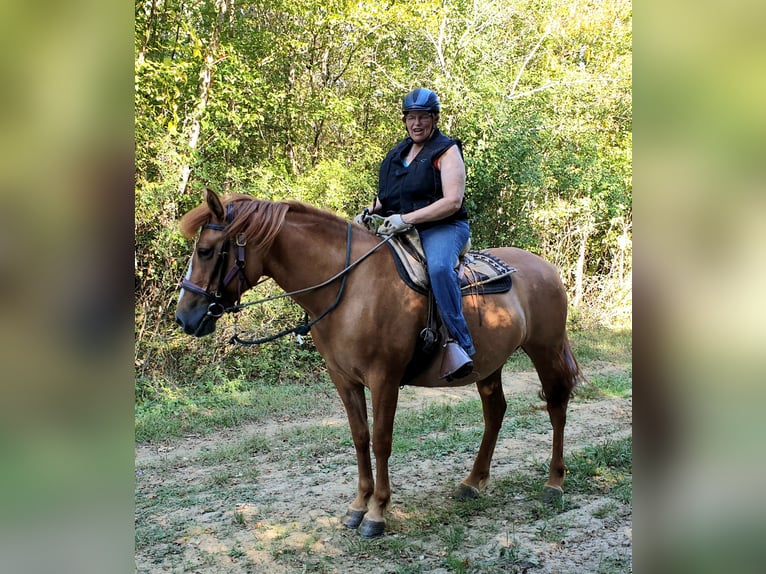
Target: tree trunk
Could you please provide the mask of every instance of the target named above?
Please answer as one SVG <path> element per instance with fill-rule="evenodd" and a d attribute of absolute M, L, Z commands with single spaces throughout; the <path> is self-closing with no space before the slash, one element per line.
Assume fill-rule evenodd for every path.
<path fill-rule="evenodd" d="M 181 165 L 178 191 L 178 197 L 183 196 L 186 192 L 192 169 L 191 163 L 199 141 L 201 130 L 201 120 L 207 107 L 219 43 L 221 30 L 224 23 L 228 5 L 227 0 L 216 0 L 216 6 L 217 12 L 216 21 L 211 32 L 210 40 L 199 75 L 198 101 L 190 119 L 188 150 L 185 164 Z"/>
<path fill-rule="evenodd" d="M 586 249 L 587 243 L 590 233 L 589 226 L 583 226 L 581 234 L 581 239 L 577 263 L 575 269 L 575 290 L 572 302 L 573 307 L 579 307 L 582 300 L 583 295 L 584 275 L 585 271 Z"/>
<path fill-rule="evenodd" d="M 144 30 L 144 36 L 141 48 L 137 57 L 137 62 L 139 66 L 144 63 L 151 37 L 151 30 L 155 17 L 155 13 L 159 0 L 152 0 L 149 14 L 148 14 Z"/>

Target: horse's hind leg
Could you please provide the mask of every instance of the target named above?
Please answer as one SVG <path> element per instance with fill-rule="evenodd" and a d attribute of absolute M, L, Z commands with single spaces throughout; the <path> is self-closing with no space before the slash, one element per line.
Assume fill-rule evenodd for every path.
<path fill-rule="evenodd" d="M 480 448 L 469 476 L 459 485 L 456 495 L 461 498 L 472 498 L 477 496 L 479 491 L 486 485 L 490 474 L 490 466 L 497 440 L 502 424 L 507 405 L 503 392 L 501 378 L 502 369 L 499 369 L 483 380 L 476 383 L 482 402 L 482 407 L 484 418 L 484 432 Z"/>
<path fill-rule="evenodd" d="M 553 430 L 553 441 L 549 476 L 544 488 L 543 498 L 549 502 L 559 499 L 563 493 L 562 486 L 566 472 L 563 454 L 567 406 L 573 390 L 582 375 L 570 349 L 568 342 L 565 337 L 561 345 L 541 347 L 529 345 L 523 348 L 534 364 L 542 385 L 541 396 L 545 399 L 549 416 Z"/>

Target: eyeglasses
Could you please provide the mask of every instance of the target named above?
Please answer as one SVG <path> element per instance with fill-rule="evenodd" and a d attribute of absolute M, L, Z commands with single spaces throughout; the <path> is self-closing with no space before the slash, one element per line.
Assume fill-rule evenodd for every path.
<path fill-rule="evenodd" d="M 432 114 L 405 114 L 405 121 L 409 123 L 415 123 L 419 122 L 424 123 L 432 120 Z"/>

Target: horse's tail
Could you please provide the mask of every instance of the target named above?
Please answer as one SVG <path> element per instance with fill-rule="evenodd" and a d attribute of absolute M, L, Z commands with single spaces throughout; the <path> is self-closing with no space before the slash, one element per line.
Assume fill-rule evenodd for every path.
<path fill-rule="evenodd" d="M 538 393 L 542 400 L 552 399 L 557 402 L 562 401 L 568 401 L 573 394 L 578 384 L 585 381 L 586 379 L 572 351 L 570 343 L 565 334 L 563 343 L 553 358 L 550 370 L 546 369 L 551 376 L 556 380 L 557 384 L 549 388 L 557 396 L 553 397 L 548 397 L 545 391 L 545 387 Z"/>
<path fill-rule="evenodd" d="M 584 382 L 586 379 L 572 351 L 568 338 L 565 338 L 564 344 L 561 351 L 562 361 L 566 366 L 566 371 L 569 375 L 573 390 L 580 382 Z"/>

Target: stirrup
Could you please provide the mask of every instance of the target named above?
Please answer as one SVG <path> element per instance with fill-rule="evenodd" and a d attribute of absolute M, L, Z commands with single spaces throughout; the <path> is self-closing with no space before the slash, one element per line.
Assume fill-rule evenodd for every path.
<path fill-rule="evenodd" d="M 449 340 L 443 345 L 444 353 L 440 370 L 440 378 L 450 381 L 468 376 L 473 372 L 473 362 L 462 347 L 453 340 Z"/>

